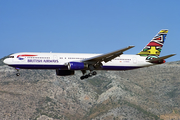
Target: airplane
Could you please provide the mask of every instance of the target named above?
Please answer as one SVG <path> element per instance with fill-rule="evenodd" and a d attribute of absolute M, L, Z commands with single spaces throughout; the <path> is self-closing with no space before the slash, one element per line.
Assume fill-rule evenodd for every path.
<path fill-rule="evenodd" d="M 7 57 L 3 62 L 7 65 L 13 67 L 17 70 L 17 74 L 15 75 L 20 76 L 19 69 L 55 69 L 56 71 L 56 75 L 59 76 L 63 76 L 74 75 L 77 70 L 81 71 L 83 75 L 79 78 L 82 80 L 89 77 L 93 76 L 97 74 L 96 70 L 130 70 L 140 68 L 147 67 L 160 64 L 165 63 L 165 59 L 166 59 L 175 55 L 176 54 L 172 54 L 161 57 L 159 57 L 160 54 L 165 40 L 167 35 L 168 31 L 167 29 L 163 29 L 158 32 L 158 33 L 139 53 L 134 55 L 124 54 L 122 53 L 124 52 L 134 47 L 135 46 L 129 46 L 125 48 L 105 54 L 99 54 L 67 53 L 44 53 L 26 52 L 11 54 L 8 59 Z"/>

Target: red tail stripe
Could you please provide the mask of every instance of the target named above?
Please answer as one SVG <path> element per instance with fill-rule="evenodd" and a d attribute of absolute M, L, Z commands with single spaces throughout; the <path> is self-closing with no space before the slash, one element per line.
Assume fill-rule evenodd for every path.
<path fill-rule="evenodd" d="M 151 42 L 146 46 L 164 46 L 155 42 Z"/>

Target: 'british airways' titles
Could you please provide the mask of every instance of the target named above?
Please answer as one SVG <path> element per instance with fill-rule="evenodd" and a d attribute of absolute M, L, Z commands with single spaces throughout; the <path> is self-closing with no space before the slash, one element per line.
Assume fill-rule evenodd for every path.
<path fill-rule="evenodd" d="M 36 63 L 58 63 L 60 61 L 56 60 L 44 60 L 32 59 L 28 59 L 27 62 Z"/>

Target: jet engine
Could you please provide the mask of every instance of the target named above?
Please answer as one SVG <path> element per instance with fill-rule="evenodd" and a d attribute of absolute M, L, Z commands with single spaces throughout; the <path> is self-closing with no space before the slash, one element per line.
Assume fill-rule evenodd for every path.
<path fill-rule="evenodd" d="M 72 70 L 58 70 L 57 68 L 56 73 L 56 75 L 61 76 L 75 75 L 73 74 L 76 73 Z"/>
<path fill-rule="evenodd" d="M 87 65 L 86 64 L 79 62 L 69 62 L 68 65 L 68 69 L 71 70 L 83 70 L 84 68 L 88 68 L 86 67 Z"/>

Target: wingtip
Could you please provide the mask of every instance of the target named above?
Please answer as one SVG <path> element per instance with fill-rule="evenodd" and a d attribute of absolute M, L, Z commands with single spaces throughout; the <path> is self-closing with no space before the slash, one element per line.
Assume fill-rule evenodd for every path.
<path fill-rule="evenodd" d="M 130 45 L 129 48 L 131 48 L 136 47 L 134 45 Z"/>
<path fill-rule="evenodd" d="M 170 55 L 175 56 L 177 54 L 172 54 Z"/>

